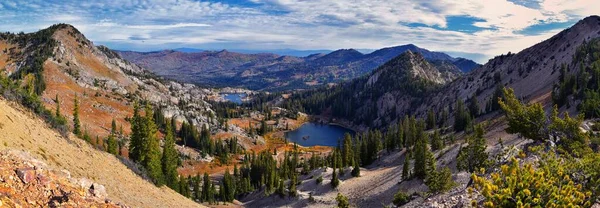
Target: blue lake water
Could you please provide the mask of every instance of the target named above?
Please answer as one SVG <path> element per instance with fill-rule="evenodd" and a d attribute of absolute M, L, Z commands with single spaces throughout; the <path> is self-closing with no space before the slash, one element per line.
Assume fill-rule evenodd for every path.
<path fill-rule="evenodd" d="M 355 133 L 351 130 L 335 125 L 312 123 L 305 123 L 299 128 L 295 130 L 291 131 L 285 133 L 285 137 L 287 138 L 289 142 L 295 142 L 300 145 L 305 147 L 318 145 L 321 146 L 337 146 L 338 139 L 343 139 L 345 133 L 349 133 L 352 135 Z"/>
<path fill-rule="evenodd" d="M 223 96 L 225 100 L 233 102 L 237 104 L 242 104 L 243 101 L 241 100 L 247 96 L 245 93 L 229 93 L 227 94 L 223 94 Z"/>

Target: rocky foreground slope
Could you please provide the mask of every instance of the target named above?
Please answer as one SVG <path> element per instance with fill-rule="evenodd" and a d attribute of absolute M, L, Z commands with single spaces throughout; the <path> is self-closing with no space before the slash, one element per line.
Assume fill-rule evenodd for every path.
<path fill-rule="evenodd" d="M 114 203 L 107 197 L 105 187 L 99 184 L 94 183 L 87 179 L 80 179 L 72 178 L 68 171 L 51 170 L 45 163 L 33 158 L 27 152 L 13 151 L 2 151 L 0 154 L 0 184 L 0 206 L 15 207 L 26 207 L 30 206 L 43 207 L 127 207 L 126 205 L 118 203 Z"/>
<path fill-rule="evenodd" d="M 28 152 L 33 158 L 47 164 L 48 169 L 69 171 L 71 178 L 76 178 L 80 181 L 84 178 L 105 187 L 106 195 L 92 199 L 99 199 L 99 203 L 103 202 L 105 197 L 109 199 L 114 203 L 119 203 L 134 207 L 197 207 L 202 206 L 186 198 L 166 187 L 158 187 L 136 174 L 136 166 L 105 152 L 96 149 L 84 141 L 70 134 L 67 139 L 54 130 L 50 129 L 48 125 L 29 111 L 8 102 L 0 97 L 0 145 L 0 151 L 21 151 Z M 81 191 L 88 191 L 92 184 L 88 183 Z M 12 173 L 8 171 L 9 175 L 1 175 L 3 179 L 9 178 Z M 4 195 L 12 200 L 19 200 L 18 196 L 14 198 Z M 86 193 L 79 196 L 84 197 L 90 196 Z M 74 198 L 75 203 L 78 200 Z"/>

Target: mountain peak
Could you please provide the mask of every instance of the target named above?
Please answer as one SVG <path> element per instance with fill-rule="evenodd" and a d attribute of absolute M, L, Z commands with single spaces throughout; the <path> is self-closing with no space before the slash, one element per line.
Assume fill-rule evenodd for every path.
<path fill-rule="evenodd" d="M 384 64 L 374 71 L 368 83 L 372 84 L 382 79 L 395 79 L 395 81 L 389 81 L 389 83 L 398 82 L 401 80 L 424 80 L 422 81 L 438 84 L 444 84 L 453 80 L 459 76 L 460 72 L 456 72 L 459 70 L 451 70 L 447 69 L 441 70 L 426 60 L 424 56 L 420 53 L 408 50 Z"/>

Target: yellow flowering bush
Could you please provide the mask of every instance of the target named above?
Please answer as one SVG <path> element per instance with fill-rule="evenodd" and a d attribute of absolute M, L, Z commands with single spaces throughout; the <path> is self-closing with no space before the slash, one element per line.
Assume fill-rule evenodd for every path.
<path fill-rule="evenodd" d="M 591 199 L 592 192 L 588 191 L 580 184 L 575 183 L 567 173 L 569 171 L 564 168 L 570 166 L 565 164 L 565 160 L 559 158 L 557 159 L 549 159 L 545 161 L 536 168 L 530 163 L 526 163 L 521 166 L 517 159 L 513 159 L 508 165 L 503 165 L 498 173 L 492 173 L 490 179 L 473 173 L 472 177 L 474 184 L 474 188 L 486 198 L 483 202 L 483 207 L 588 207 L 592 206 Z"/>

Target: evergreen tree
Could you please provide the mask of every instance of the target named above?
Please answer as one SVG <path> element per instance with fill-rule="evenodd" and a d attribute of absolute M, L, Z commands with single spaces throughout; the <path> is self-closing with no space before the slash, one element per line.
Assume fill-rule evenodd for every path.
<path fill-rule="evenodd" d="M 476 95 L 473 95 L 469 100 L 469 111 L 471 116 L 476 117 L 478 116 L 480 112 L 479 103 Z"/>
<path fill-rule="evenodd" d="M 352 165 L 353 165 L 352 143 L 351 135 L 348 133 L 346 133 L 344 137 L 342 151 L 342 167 L 346 167 Z"/>
<path fill-rule="evenodd" d="M 403 165 L 402 176 L 402 180 L 407 180 L 411 178 L 410 169 L 410 158 L 411 156 L 409 151 L 407 151 L 406 154 Z"/>
<path fill-rule="evenodd" d="M 440 128 L 444 127 L 446 126 L 449 115 L 447 114 L 449 114 L 447 109 L 444 109 L 442 113 L 442 116 L 439 123 Z"/>
<path fill-rule="evenodd" d="M 435 151 L 439 150 L 443 148 L 443 143 L 442 139 L 438 130 L 436 130 L 431 137 L 431 147 L 433 151 Z"/>
<path fill-rule="evenodd" d="M 438 171 L 436 166 L 436 160 L 432 152 L 426 149 L 425 153 L 425 157 L 426 169 L 425 167 L 426 174 L 425 179 L 425 183 L 428 187 L 430 192 L 435 194 L 443 192 L 448 190 L 454 185 L 454 181 L 452 179 L 452 175 L 450 169 L 446 167 L 442 171 Z"/>
<path fill-rule="evenodd" d="M 118 143 L 116 140 L 116 126 L 115 121 L 113 118 L 111 132 L 108 137 L 106 141 L 107 147 L 106 146 L 107 152 L 108 152 L 114 155 L 117 155 L 118 153 Z"/>
<path fill-rule="evenodd" d="M 334 189 L 338 187 L 340 182 L 339 181 L 338 176 L 336 172 L 336 170 L 337 169 L 333 168 L 332 178 L 331 181 L 331 185 L 333 189 L 334 187 Z"/>
<path fill-rule="evenodd" d="M 221 181 L 219 184 L 218 199 L 219 197 L 221 201 L 225 202 L 227 201 L 226 198 L 227 198 L 224 187 L 224 181 Z"/>
<path fill-rule="evenodd" d="M 145 110 L 145 114 L 146 114 L 144 119 L 146 130 L 145 137 L 146 135 L 145 141 L 144 139 L 146 150 L 142 153 L 146 155 L 143 157 L 142 164 L 148 172 L 148 176 L 153 179 L 154 183 L 159 186 L 163 184 L 164 182 L 163 174 L 161 164 L 161 154 L 159 141 L 156 135 L 158 130 L 156 125 L 154 122 L 153 111 L 150 105 L 146 104 Z"/>
<path fill-rule="evenodd" d="M 190 198 L 191 196 L 189 185 L 188 178 L 184 177 L 182 177 L 178 185 L 179 189 L 178 189 L 180 194 L 186 197 L 186 198 Z"/>
<path fill-rule="evenodd" d="M 434 194 L 441 193 L 450 190 L 455 184 L 455 183 L 452 178 L 452 174 L 450 169 L 447 166 L 440 171 L 435 171 L 430 174 L 425 182 L 428 187 L 430 192 Z"/>
<path fill-rule="evenodd" d="M 296 173 L 293 173 L 291 178 L 290 181 L 288 188 L 288 195 L 291 197 L 296 197 L 297 195 L 297 191 L 296 186 L 297 182 L 298 184 L 297 177 Z"/>
<path fill-rule="evenodd" d="M 224 174 L 222 186 L 219 188 L 223 190 L 222 200 L 229 202 L 233 202 L 234 199 L 236 194 L 235 191 L 236 190 L 234 180 L 231 176 L 228 169 L 227 169 Z"/>
<path fill-rule="evenodd" d="M 212 189 L 211 187 L 212 183 L 209 177 L 208 173 L 204 173 L 203 180 L 201 199 L 202 202 L 211 202 L 211 200 L 212 194 L 210 193 Z"/>
<path fill-rule="evenodd" d="M 57 118 L 61 118 L 62 116 L 61 117 L 60 106 L 60 101 L 58 95 L 59 94 L 56 94 L 55 99 L 56 106 L 55 117 Z"/>
<path fill-rule="evenodd" d="M 73 133 L 78 136 L 81 136 L 81 124 L 79 118 L 79 104 L 78 100 L 77 95 L 75 95 L 74 100 L 73 119 Z"/>
<path fill-rule="evenodd" d="M 430 109 L 427 114 L 427 122 L 426 120 L 427 127 L 425 128 L 430 129 L 431 129 L 435 128 L 436 124 L 436 120 L 434 112 Z"/>
<path fill-rule="evenodd" d="M 414 163 L 414 176 L 419 177 L 417 178 L 423 179 L 426 177 L 427 173 L 426 167 L 427 159 L 427 154 L 429 151 L 426 140 L 421 138 L 417 142 L 415 146 L 414 157 L 415 162 Z"/>
<path fill-rule="evenodd" d="M 493 111 L 499 110 L 501 107 L 498 101 L 504 98 L 503 87 L 503 85 L 501 84 L 497 84 L 494 93 L 490 101 L 491 103 L 490 108 L 490 112 Z"/>
<path fill-rule="evenodd" d="M 456 104 L 456 109 L 454 126 L 454 130 L 457 132 L 465 130 L 466 128 L 469 124 L 470 120 L 470 116 L 469 112 L 465 110 L 463 101 L 459 99 Z"/>
<path fill-rule="evenodd" d="M 216 185 L 215 184 L 211 184 L 209 193 L 209 197 L 208 200 L 209 204 L 212 204 L 216 202 L 215 195 L 217 193 L 216 189 Z"/>
<path fill-rule="evenodd" d="M 194 196 L 193 198 L 198 201 L 201 201 L 202 199 L 201 185 L 201 179 L 199 175 L 196 175 L 194 178 L 193 184 Z"/>
<path fill-rule="evenodd" d="M 130 120 L 131 128 L 130 142 L 129 149 L 129 158 L 135 162 L 139 162 L 143 160 L 144 142 L 143 125 L 145 124 L 142 119 L 139 113 L 140 108 L 139 104 L 135 101 L 134 106 L 133 116 Z"/>
<path fill-rule="evenodd" d="M 519 133 L 523 136 L 530 139 L 542 141 L 547 139 L 547 135 L 544 131 L 546 124 L 546 119 L 545 112 L 542 105 L 538 103 L 527 105 L 522 104 L 516 97 L 513 90 L 504 88 L 504 99 L 500 99 L 498 102 L 505 113 L 508 123 L 508 128 L 505 130 L 509 133 Z"/>
<path fill-rule="evenodd" d="M 178 189 L 177 185 L 178 175 L 177 171 L 178 161 L 178 154 L 175 148 L 175 143 L 172 128 L 169 121 L 167 121 L 165 132 L 166 134 L 164 139 L 164 143 L 161 161 L 161 165 L 166 185 L 174 190 Z"/>
<path fill-rule="evenodd" d="M 268 126 L 265 120 L 266 118 L 262 120 L 261 123 L 261 124 L 259 132 L 260 135 L 263 136 L 268 132 Z"/>
<path fill-rule="evenodd" d="M 468 145 L 460 150 L 459 154 L 457 156 L 457 170 L 465 170 L 469 172 L 473 172 L 477 171 L 482 168 L 486 168 L 488 163 L 488 155 L 485 151 L 487 147 L 486 142 L 484 136 L 483 138 L 484 132 L 483 128 L 480 124 L 475 126 L 475 133 L 467 138 Z"/>
<path fill-rule="evenodd" d="M 282 180 L 281 179 L 278 183 L 277 193 L 281 198 L 285 197 L 286 193 L 285 194 L 284 181 Z"/>
<path fill-rule="evenodd" d="M 86 129 L 83 134 L 83 140 L 91 144 L 92 143 L 91 138 L 91 136 L 90 136 L 88 131 Z"/>
<path fill-rule="evenodd" d="M 354 177 L 359 177 L 360 175 L 360 166 L 359 166 L 357 161 L 354 160 L 353 168 L 351 174 Z"/>

